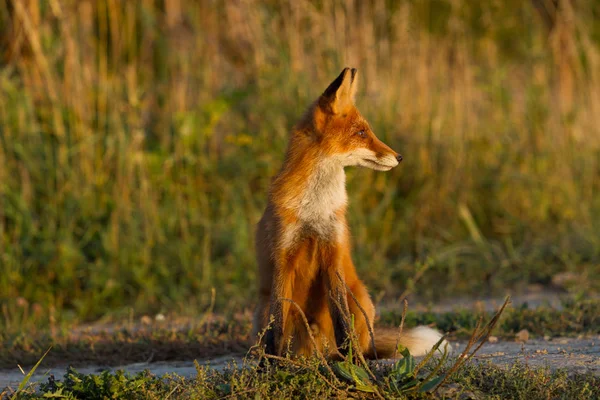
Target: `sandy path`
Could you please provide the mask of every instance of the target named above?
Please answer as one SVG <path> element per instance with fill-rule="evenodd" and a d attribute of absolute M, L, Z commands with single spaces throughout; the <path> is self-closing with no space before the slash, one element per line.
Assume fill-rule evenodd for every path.
<path fill-rule="evenodd" d="M 501 366 L 510 366 L 517 362 L 533 367 L 542 367 L 547 366 L 553 369 L 564 368 L 573 373 L 590 373 L 600 376 L 600 335 L 581 339 L 567 338 L 555 338 L 551 340 L 536 339 L 523 343 L 503 341 L 495 343 L 489 343 L 483 346 L 475 358 L 475 362 L 489 362 Z M 175 374 L 185 377 L 193 377 L 197 374 L 193 361 L 175 362 L 139 363 L 113 367 L 105 367 L 94 365 L 77 368 L 79 372 L 87 374 L 99 373 L 106 369 L 113 371 L 120 369 L 127 370 L 131 375 L 147 369 L 156 375 Z M 0 388 L 8 386 L 16 388 L 24 376 L 16 367 L 14 370 L 0 370 Z M 233 360 L 240 366 L 243 360 L 239 357 L 226 356 L 207 360 L 199 361 L 199 365 L 209 365 L 216 370 L 224 370 Z M 43 369 L 43 364 L 33 377 L 31 382 L 44 382 L 49 374 L 53 374 L 57 379 L 61 379 L 67 367 L 55 367 Z M 455 342 L 452 346 L 460 351 L 464 348 L 464 342 Z"/>
<path fill-rule="evenodd" d="M 173 362 L 138 363 L 119 366 L 105 367 L 106 366 L 93 365 L 76 368 L 77 372 L 85 374 L 98 374 L 105 370 L 114 371 L 121 369 L 133 375 L 144 370 L 149 370 L 154 374 L 160 376 L 167 374 L 175 374 L 184 377 L 194 377 L 196 374 L 196 369 L 193 361 L 175 361 Z M 45 382 L 49 375 L 53 374 L 57 380 L 62 380 L 68 366 L 58 366 L 44 369 L 42 364 L 33 376 L 30 382 Z M 16 390 L 24 375 L 17 367 L 13 370 L 0 370 L 0 389 L 9 386 Z M 236 362 L 241 365 L 243 360 L 239 357 L 226 356 L 197 362 L 202 366 L 209 365 L 210 367 L 220 371 L 226 368 L 229 363 Z"/>
<path fill-rule="evenodd" d="M 482 347 L 475 358 L 479 362 L 488 362 L 501 366 L 510 366 L 518 362 L 535 368 L 549 366 L 552 370 L 565 368 L 571 373 L 591 373 L 600 377 L 600 335 L 583 339 L 567 338 L 555 338 L 551 340 L 531 340 L 525 343 L 511 342 L 505 342 L 489 343 Z"/>

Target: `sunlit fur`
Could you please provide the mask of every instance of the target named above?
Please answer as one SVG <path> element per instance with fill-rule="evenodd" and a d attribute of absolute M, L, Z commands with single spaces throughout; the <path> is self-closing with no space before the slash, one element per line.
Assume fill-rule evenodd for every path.
<path fill-rule="evenodd" d="M 354 295 L 346 294 L 349 311 L 354 315 L 354 325 L 363 353 L 373 355 L 366 321 L 360 308 L 364 310 L 371 324 L 375 315 L 375 309 L 365 286 L 358 277 L 350 255 L 350 238 L 346 218 L 347 197 L 344 167 L 360 166 L 386 172 L 398 165 L 398 154 L 377 138 L 354 104 L 357 82 L 356 70 L 346 68 L 309 109 L 291 133 L 288 148 L 283 166 L 271 183 L 266 210 L 258 225 L 256 237 L 256 249 L 259 272 L 259 303 L 256 311 L 254 325 L 255 334 L 261 332 L 269 325 L 270 315 L 274 317 L 271 336 L 267 335 L 267 352 L 280 354 L 287 345 L 295 355 L 309 355 L 315 350 L 305 325 L 295 308 L 288 302 L 277 299 L 291 299 L 301 308 L 307 319 L 320 351 L 337 352 L 335 331 L 340 329 L 339 319 L 332 318 L 337 309 L 331 304 L 329 293 L 344 293 L 347 287 Z M 440 336 L 434 330 L 426 331 L 406 331 L 400 341 L 418 354 L 430 349 Z M 396 344 L 396 334 L 382 332 L 375 338 L 378 356 L 391 356 Z M 343 284 L 338 278 L 338 272 L 343 278 Z M 361 304 L 359 308 L 353 297 Z"/>

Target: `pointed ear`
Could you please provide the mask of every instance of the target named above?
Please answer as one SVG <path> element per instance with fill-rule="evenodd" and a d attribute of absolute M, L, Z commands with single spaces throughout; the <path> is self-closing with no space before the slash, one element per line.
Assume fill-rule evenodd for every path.
<path fill-rule="evenodd" d="M 358 73 L 356 68 L 352 68 L 351 71 L 351 77 L 350 96 L 351 100 L 354 105 L 356 94 L 358 86 Z"/>
<path fill-rule="evenodd" d="M 336 114 L 343 113 L 347 108 L 353 104 L 354 99 L 355 87 L 352 86 L 356 75 L 356 69 L 345 68 L 341 73 L 329 86 L 321 96 L 319 100 L 319 105 L 326 111 Z"/>

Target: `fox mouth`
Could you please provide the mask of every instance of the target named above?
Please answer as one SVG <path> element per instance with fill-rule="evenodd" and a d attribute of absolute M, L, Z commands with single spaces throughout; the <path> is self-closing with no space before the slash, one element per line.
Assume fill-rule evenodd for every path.
<path fill-rule="evenodd" d="M 395 165 L 394 166 L 386 164 L 381 163 L 371 159 L 367 159 L 365 157 L 362 161 L 361 166 L 369 168 L 380 171 L 388 171 L 392 169 Z"/>

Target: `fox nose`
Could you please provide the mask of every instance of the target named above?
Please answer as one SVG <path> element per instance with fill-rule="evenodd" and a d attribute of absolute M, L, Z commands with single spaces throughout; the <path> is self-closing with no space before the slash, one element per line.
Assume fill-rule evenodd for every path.
<path fill-rule="evenodd" d="M 396 157 L 396 160 L 399 162 L 401 162 L 403 159 L 402 155 L 398 154 Z"/>

